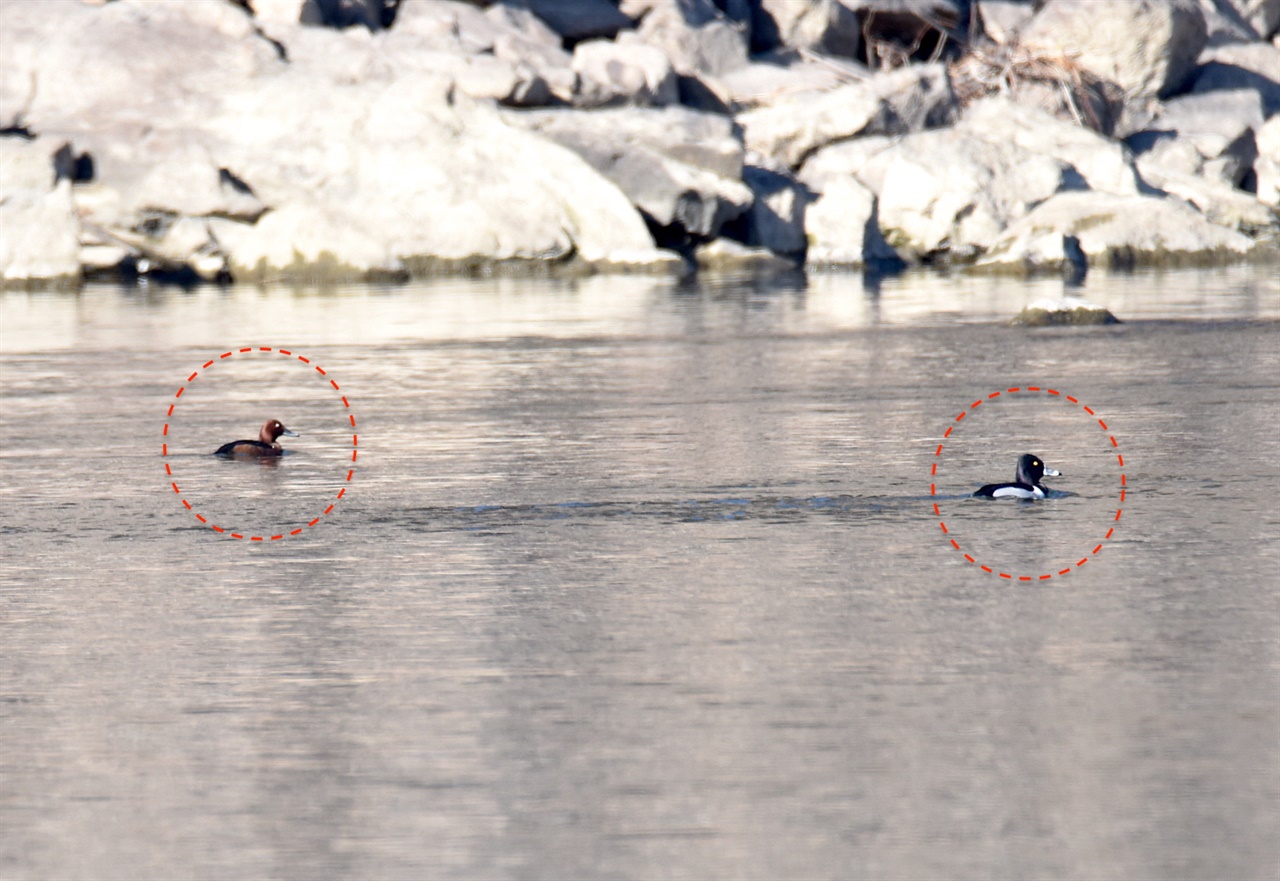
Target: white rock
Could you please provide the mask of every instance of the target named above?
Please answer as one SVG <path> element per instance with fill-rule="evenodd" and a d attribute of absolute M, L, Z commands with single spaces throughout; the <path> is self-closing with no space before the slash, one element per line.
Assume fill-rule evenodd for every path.
<path fill-rule="evenodd" d="M 831 179 L 819 198 L 806 209 L 805 224 L 808 246 L 806 260 L 809 265 L 862 266 L 873 262 L 897 260 L 897 254 L 885 241 L 880 232 L 875 195 L 851 177 Z"/>
<path fill-rule="evenodd" d="M 722 73 L 716 79 L 734 107 L 743 110 L 766 106 L 807 93 L 821 93 L 852 82 L 862 82 L 871 76 L 870 71 L 858 65 L 848 64 L 848 70 L 837 64 L 799 61 L 788 64 L 759 61 L 752 61 L 742 67 Z"/>
<path fill-rule="evenodd" d="M 456 0 L 402 0 L 390 32 L 401 37 L 414 37 L 425 46 L 445 51 L 452 50 L 467 54 L 492 52 L 496 38 L 505 31 L 500 20 L 496 20 L 474 5 Z"/>
<path fill-rule="evenodd" d="M 79 244 L 80 224 L 71 195 L 70 180 L 55 181 L 54 155 L 62 145 L 46 138 L 31 140 L 4 136 L 0 140 L 0 279 L 5 283 L 65 283 L 77 280 L 80 272 Z"/>
<path fill-rule="evenodd" d="M 525 66 L 545 83 L 553 96 L 566 104 L 572 100 L 577 78 L 572 69 L 572 55 L 561 47 L 561 38 L 528 9 L 500 2 L 489 7 L 484 13 L 499 27 L 492 50 L 495 57 L 512 64 L 518 71 Z"/>
<path fill-rule="evenodd" d="M 577 44 L 574 50 L 572 68 L 579 79 L 574 104 L 583 107 L 602 107 L 623 104 L 642 106 L 660 106 L 677 104 L 679 100 L 677 78 L 665 54 L 658 48 L 637 42 L 626 43 L 601 40 L 592 40 Z"/>
<path fill-rule="evenodd" d="M 1015 0 L 976 0 L 984 31 L 995 42 L 1003 44 L 1013 42 L 1019 29 L 1029 21 L 1035 9 L 1029 4 Z"/>
<path fill-rule="evenodd" d="M 24 188 L 5 192 L 0 200 L 0 278 L 6 285 L 21 284 L 63 284 L 78 281 L 80 271 L 79 221 L 72 202 L 70 182 L 64 179 L 55 187 L 47 185 L 41 190 Z"/>
<path fill-rule="evenodd" d="M 1077 243 L 1091 264 L 1109 267 L 1158 266 L 1210 261 L 1247 254 L 1254 248 L 1254 241 L 1239 233 L 1213 224 L 1180 200 L 1147 196 L 1129 196 L 1089 192 L 1066 192 L 1057 194 L 1014 223 L 1000 237 L 991 253 L 978 262 L 979 267 L 1017 269 L 1059 269 L 1070 259 L 1064 246 L 1067 236 Z"/>
<path fill-rule="evenodd" d="M 965 112 L 956 128 L 997 145 L 1011 143 L 1037 154 L 1054 158 L 1070 165 L 1079 173 L 1090 189 L 1121 194 L 1137 194 L 1141 188 L 1130 157 L 1121 144 L 1090 129 L 1058 118 L 1044 110 L 1019 104 L 1001 97 L 992 97 L 975 102 Z"/>
<path fill-rule="evenodd" d="M 1138 169 L 1146 179 L 1167 174 L 1201 175 L 1229 186 L 1238 185 L 1252 165 L 1256 155 L 1255 130 L 1261 127 L 1263 119 L 1262 103 L 1257 90 L 1240 89 L 1189 94 L 1164 103 L 1153 121 L 1142 131 L 1127 137 L 1126 142 L 1137 156 Z"/>
<path fill-rule="evenodd" d="M 1264 204 L 1274 209 L 1280 209 L 1280 116 L 1273 116 L 1260 129 L 1257 134 L 1258 157 L 1254 165 L 1257 182 L 1257 198 Z"/>
<path fill-rule="evenodd" d="M 1189 78 L 1207 38 L 1205 18 L 1194 0 L 1050 0 L 1021 31 L 1020 44 L 1031 52 L 1066 57 L 1098 76 L 1119 84 L 1130 96 L 1162 97 L 1175 93 Z"/>
<path fill-rule="evenodd" d="M 773 251 L 767 248 L 746 245 L 736 241 L 721 238 L 699 245 L 695 250 L 695 260 L 699 267 L 716 270 L 757 269 L 772 267 L 795 266 L 795 262 L 780 257 Z"/>
<path fill-rule="evenodd" d="M 792 168 L 798 168 L 809 155 L 826 145 L 850 138 L 874 134 L 898 134 L 946 124 L 954 119 L 956 107 L 945 69 L 942 65 L 919 65 L 877 75 L 862 83 L 847 85 L 817 96 L 802 95 L 738 115 L 748 148 L 773 157 Z"/>
<path fill-rule="evenodd" d="M 823 148 L 813 154 L 805 161 L 798 174 L 799 179 L 816 191 L 822 191 L 828 178 L 835 177 L 852 176 L 877 195 L 882 191 L 884 178 L 894 154 L 891 149 L 897 141 L 893 136 L 872 135 L 842 141 Z"/>
<path fill-rule="evenodd" d="M 1239 190 L 1219 180 L 1199 175 L 1167 171 L 1157 166 L 1144 170 L 1144 178 L 1147 183 L 1173 196 L 1183 199 L 1193 205 L 1212 223 L 1242 232 L 1256 238 L 1259 234 L 1280 232 L 1280 219 L 1273 210 L 1253 195 Z"/>
<path fill-rule="evenodd" d="M 919 258 L 937 254 L 961 260 L 974 259 L 993 244 L 1008 225 L 1057 192 L 1073 185 L 1071 167 L 1060 160 L 1032 152 L 1013 143 L 992 143 L 955 128 L 911 135 L 894 146 L 880 195 L 880 222 L 887 241 L 906 257 Z"/>
<path fill-rule="evenodd" d="M 259 280 L 319 278 L 329 282 L 359 280 L 383 272 L 391 274 L 404 272 L 404 264 L 395 258 L 387 247 L 325 203 L 297 199 L 267 214 L 254 225 L 216 218 L 209 221 L 210 228 L 227 255 L 229 267 L 234 277 L 240 280 Z"/>
<path fill-rule="evenodd" d="M 691 0 L 683 3 L 661 2 L 650 6 L 638 30 L 641 39 L 665 52 L 675 70 L 683 74 L 704 74 L 718 76 L 746 65 L 748 56 L 748 37 L 745 28 L 724 18 L 710 0 Z"/>
<path fill-rule="evenodd" d="M 662 108 L 620 108 L 589 113 L 554 110 L 507 114 L 511 122 L 528 126 L 580 154 L 627 195 L 659 227 L 676 226 L 699 238 L 714 237 L 725 222 L 742 214 L 752 203 L 752 191 L 741 181 L 743 150 L 729 118 L 678 107 Z"/>

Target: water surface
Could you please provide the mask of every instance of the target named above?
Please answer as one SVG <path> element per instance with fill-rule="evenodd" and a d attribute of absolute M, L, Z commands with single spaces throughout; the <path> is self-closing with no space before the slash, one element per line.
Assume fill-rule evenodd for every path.
<path fill-rule="evenodd" d="M 1061 284 L 912 276 L 787 275 L 691 284 L 644 278 L 446 281 L 400 288 L 87 289 L 79 294 L 1 294 L 0 543 L 0 878 L 832 878 L 1272 878 L 1280 864 L 1280 687 L 1277 614 L 1280 288 L 1255 270 L 1091 277 L 1084 292 L 1125 320 L 1114 327 L 1027 330 L 1002 323 L 1030 300 L 1061 293 Z M 994 503 L 964 498 L 981 483 L 1009 479 L 1020 452 L 1034 452 L 1064 473 L 1045 503 Z M 207 454 L 272 417 L 303 433 L 274 465 L 220 461 Z M 180 502 L 245 537 L 213 533 Z"/>

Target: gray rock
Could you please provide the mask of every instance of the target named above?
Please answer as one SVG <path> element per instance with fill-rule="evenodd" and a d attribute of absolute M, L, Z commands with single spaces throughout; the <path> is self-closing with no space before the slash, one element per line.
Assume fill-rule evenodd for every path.
<path fill-rule="evenodd" d="M 753 109 L 796 98 L 805 93 L 822 93 L 843 85 L 863 81 L 871 77 L 868 70 L 852 63 L 842 64 L 823 61 L 799 61 L 785 64 L 758 60 L 722 74 L 717 79 L 734 108 L 741 110 Z"/>
<path fill-rule="evenodd" d="M 494 56 L 518 68 L 525 66 L 544 82 L 555 99 L 564 103 L 572 102 L 577 77 L 572 68 L 572 55 L 563 49 L 560 37 L 528 9 L 508 3 L 497 3 L 485 10 L 485 15 L 498 26 L 492 49 Z"/>
<path fill-rule="evenodd" d="M 1237 186 L 1252 167 L 1257 154 L 1254 132 L 1263 122 L 1263 109 L 1258 93 L 1251 90 L 1207 92 L 1185 95 L 1164 103 L 1153 121 L 1143 130 L 1128 137 L 1125 142 L 1138 157 L 1138 169 L 1150 181 L 1167 174 L 1200 175 L 1233 186 Z"/>
<path fill-rule="evenodd" d="M 861 45 L 861 26 L 853 10 L 841 0 L 759 0 L 754 26 L 755 42 L 765 48 L 784 46 L 791 49 L 814 50 L 836 56 L 855 58 Z"/>
<path fill-rule="evenodd" d="M 832 178 L 817 199 L 806 211 L 807 263 L 814 266 L 863 266 L 880 262 L 897 262 L 898 256 L 881 235 L 875 195 L 851 177 Z"/>
<path fill-rule="evenodd" d="M 1177 93 L 1189 79 L 1207 38 L 1204 16 L 1194 0 L 1050 0 L 1021 31 L 1020 44 L 1033 53 L 1066 56 L 1103 79 L 1118 83 L 1132 98 L 1164 97 Z"/>
<path fill-rule="evenodd" d="M 1263 39 L 1244 13 L 1242 8 L 1238 8 L 1229 0 L 1212 0 L 1214 1 L 1201 3 L 1201 9 L 1205 17 L 1207 34 L 1207 48 L 1232 43 L 1255 41 Z M 1241 0 L 1241 7 L 1252 0 Z"/>
<path fill-rule="evenodd" d="M 803 257 L 807 246 L 805 223 L 806 207 L 812 199 L 811 192 L 784 169 L 748 165 L 743 170 L 743 181 L 753 194 L 753 200 L 747 216 L 747 244 L 766 248 L 775 253 L 791 257 Z"/>
<path fill-rule="evenodd" d="M 841 87 L 817 96 L 803 95 L 738 115 L 748 147 L 782 162 L 791 168 L 798 168 L 810 154 L 827 145 L 845 139 L 873 134 L 899 134 L 947 124 L 953 120 L 957 109 L 945 68 L 940 65 L 920 65 L 876 75 L 864 82 Z"/>
<path fill-rule="evenodd" d="M 553 110 L 509 114 L 510 121 L 525 125 L 578 153 L 613 182 L 659 227 L 675 226 L 698 238 L 713 238 L 725 222 L 742 214 L 752 204 L 752 192 L 741 182 L 743 149 L 729 118 L 673 107 L 662 109 L 630 108 L 585 113 Z"/>
<path fill-rule="evenodd" d="M 676 75 L 665 54 L 658 48 L 638 42 L 591 40 L 577 44 L 573 54 L 572 68 L 578 79 L 574 100 L 575 105 L 588 108 L 624 105 L 641 106 L 665 106 L 679 103 L 679 96 Z"/>
<path fill-rule="evenodd" d="M 748 37 L 745 27 L 722 16 L 710 0 L 686 0 L 682 2 L 663 1 L 649 4 L 637 32 L 643 41 L 662 50 L 676 71 L 685 74 L 705 74 L 717 76 L 744 66 L 748 56 Z"/>
<path fill-rule="evenodd" d="M 1280 112 L 1280 47 L 1261 42 L 1220 45 L 1207 50 L 1201 55 L 1191 88 L 1194 93 L 1214 93 L 1222 91 L 1255 90 L 1262 100 L 1264 116 L 1269 117 Z"/>
<path fill-rule="evenodd" d="M 1020 29 L 1030 20 L 1035 10 L 1032 4 L 1023 0 L 975 0 L 985 34 L 996 43 L 1004 44 L 1014 42 Z"/>
<path fill-rule="evenodd" d="M 1061 271 L 1069 260 L 1067 240 L 1076 241 L 1091 265 L 1112 268 L 1189 265 L 1216 262 L 1245 255 L 1254 249 L 1254 242 L 1245 235 L 1210 223 L 1200 213 L 1179 200 L 1142 195 L 1130 196 L 1092 192 L 1065 192 L 1056 194 L 1010 225 L 996 242 L 993 250 L 976 264 L 978 268 L 999 271 L 1029 272 L 1043 270 Z"/>
<path fill-rule="evenodd" d="M 591 39 L 613 39 L 620 31 L 633 27 L 633 22 L 608 0 L 523 0 L 529 9 L 570 44 Z"/>
<path fill-rule="evenodd" d="M 1210 33 L 1210 45 L 1219 45 L 1229 43 L 1268 40 L 1275 36 L 1280 25 L 1280 3 L 1275 0 L 1216 0 L 1211 4 L 1204 4 Z"/>

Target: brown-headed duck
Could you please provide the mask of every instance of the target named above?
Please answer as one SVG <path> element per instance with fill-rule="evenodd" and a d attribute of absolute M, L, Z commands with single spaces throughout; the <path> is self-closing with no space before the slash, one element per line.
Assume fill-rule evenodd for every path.
<path fill-rule="evenodd" d="M 299 434 L 286 428 L 279 420 L 269 419 L 263 425 L 260 431 L 258 440 L 239 440 L 226 443 L 215 451 L 215 455 L 241 457 L 272 457 L 281 456 L 284 450 L 277 440 L 278 436 L 299 437 Z"/>

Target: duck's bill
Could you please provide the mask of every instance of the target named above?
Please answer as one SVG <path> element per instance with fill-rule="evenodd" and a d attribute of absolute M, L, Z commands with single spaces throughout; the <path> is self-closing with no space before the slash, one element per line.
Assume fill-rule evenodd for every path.
<path fill-rule="evenodd" d="M 292 437 L 300 437 L 301 435 L 296 432 L 291 430 L 285 429 L 282 433 L 283 436 Z M 1050 473 L 1047 470 L 1046 473 Z"/>
<path fill-rule="evenodd" d="M 1054 477 L 1061 476 L 1061 472 L 1052 468 L 1046 466 L 1043 473 L 1047 476 L 1052 476 Z"/>

